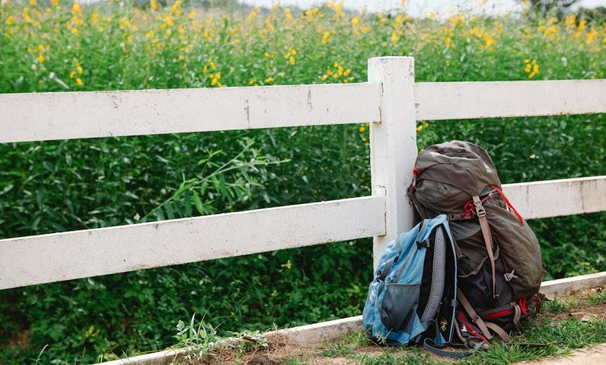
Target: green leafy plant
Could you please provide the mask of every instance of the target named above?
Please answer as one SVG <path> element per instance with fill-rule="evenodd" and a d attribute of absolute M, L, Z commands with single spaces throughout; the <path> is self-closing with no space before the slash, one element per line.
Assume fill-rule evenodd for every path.
<path fill-rule="evenodd" d="M 188 353 L 184 357 L 191 360 L 201 360 L 208 356 L 217 345 L 220 338 L 217 335 L 216 329 L 211 325 L 204 322 L 204 316 L 196 325 L 195 313 L 188 324 L 180 320 L 176 327 L 177 333 L 174 337 L 177 341 L 176 348 L 188 348 Z"/>

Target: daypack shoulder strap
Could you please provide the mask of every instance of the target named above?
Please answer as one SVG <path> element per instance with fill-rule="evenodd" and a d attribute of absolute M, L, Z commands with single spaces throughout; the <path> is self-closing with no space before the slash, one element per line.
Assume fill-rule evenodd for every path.
<path fill-rule="evenodd" d="M 470 355 L 474 353 L 477 349 L 470 350 L 466 351 L 455 351 L 445 350 L 441 347 L 437 346 L 434 341 L 427 337 L 423 342 L 423 346 L 425 350 L 429 352 L 438 356 L 447 357 L 455 359 L 459 359 Z M 482 346 L 478 347 L 479 348 Z"/>

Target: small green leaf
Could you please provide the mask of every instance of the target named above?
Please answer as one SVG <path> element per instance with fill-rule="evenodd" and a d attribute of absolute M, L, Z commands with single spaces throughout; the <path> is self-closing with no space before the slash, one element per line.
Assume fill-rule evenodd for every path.
<path fill-rule="evenodd" d="M 193 197 L 194 203 L 196 208 L 200 214 L 204 214 L 204 208 L 201 200 L 199 195 L 194 191 Z"/>

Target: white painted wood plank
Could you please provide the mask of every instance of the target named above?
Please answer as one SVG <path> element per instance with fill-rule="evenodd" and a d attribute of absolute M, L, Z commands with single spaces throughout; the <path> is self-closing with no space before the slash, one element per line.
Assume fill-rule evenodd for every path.
<path fill-rule="evenodd" d="M 375 237 L 373 246 L 374 268 L 378 265 L 379 260 L 387 244 L 398 237 L 400 233 L 411 230 L 413 221 L 413 209 L 407 196 L 406 190 L 412 180 L 412 172 L 417 155 L 415 107 L 414 102 L 414 59 L 410 57 L 382 57 L 370 59 L 368 63 L 368 72 L 369 82 L 382 83 L 381 114 L 381 123 L 372 123 L 370 129 L 371 169 L 373 196 L 385 196 L 386 206 L 386 234 Z"/>
<path fill-rule="evenodd" d="M 157 267 L 257 253 L 381 235 L 385 232 L 384 197 L 366 197 L 234 213 L 159 222 L 0 240 L 0 290 L 10 288 Z"/>
<path fill-rule="evenodd" d="M 0 94 L 0 143 L 100 137 L 142 135 L 244 129 L 371 122 L 380 120 L 380 84 L 356 84 L 213 88 L 100 92 Z"/>
<path fill-rule="evenodd" d="M 606 211 L 606 176 L 595 176 L 591 177 L 557 180 L 510 184 L 504 185 L 504 192 L 518 212 L 526 219 L 531 219 L 551 217 Z"/>
<path fill-rule="evenodd" d="M 419 83 L 415 84 L 415 100 L 417 108 L 416 114 L 418 120 L 441 120 L 551 115 L 601 113 L 606 113 L 606 80 L 567 80 L 565 81 L 520 81 L 498 82 L 457 82 Z"/>
<path fill-rule="evenodd" d="M 580 290 L 601 287 L 606 287 L 606 272 L 597 273 L 566 278 L 544 282 L 541 286 L 541 292 L 551 299 L 556 296 L 561 296 L 568 295 Z"/>

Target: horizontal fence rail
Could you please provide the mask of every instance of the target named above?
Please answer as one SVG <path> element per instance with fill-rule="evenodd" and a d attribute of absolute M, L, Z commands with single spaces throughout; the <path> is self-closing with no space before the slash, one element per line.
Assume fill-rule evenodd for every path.
<path fill-rule="evenodd" d="M 97 92 L 0 94 L 0 143 L 83 138 L 108 137 L 282 127 L 379 122 L 381 118 L 381 85 L 377 83 L 354 84 L 216 88 Z M 415 83 L 416 120 L 443 120 L 594 113 L 606 113 L 606 80 L 572 80 L 565 81 L 461 82 Z"/>
<path fill-rule="evenodd" d="M 23 286 L 158 267 L 251 254 L 373 236 L 383 234 L 385 228 L 383 196 L 350 199 L 175 220 L 0 240 L 0 290 Z M 606 176 L 535 182 L 503 185 L 505 194 L 524 218 L 533 219 L 596 212 L 606 210 Z"/>
<path fill-rule="evenodd" d="M 158 222 L 0 240 L 0 290 L 4 289 L 157 267 L 230 257 L 367 237 L 384 234 L 384 199 L 380 197 L 364 197 L 349 199 L 241 212 Z"/>
<path fill-rule="evenodd" d="M 518 81 L 496 82 L 449 82 L 415 83 L 415 100 L 417 111 L 417 120 L 446 120 L 511 117 L 601 113 L 606 113 L 606 80 L 567 80 L 563 81 Z"/>
<path fill-rule="evenodd" d="M 356 84 L 213 88 L 131 91 L 7 94 L 0 94 L 0 143 L 100 137 L 108 137 L 263 128 L 374 122 L 380 120 L 380 107 L 381 85 L 377 84 L 362 83 Z"/>
<path fill-rule="evenodd" d="M 606 210 L 606 176 L 596 176 L 592 177 L 523 183 L 504 185 L 504 192 L 514 206 L 525 219 L 532 219 L 553 217 L 597 212 Z"/>

